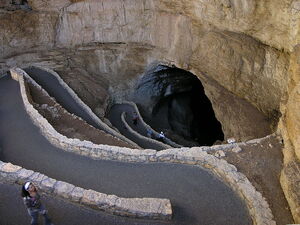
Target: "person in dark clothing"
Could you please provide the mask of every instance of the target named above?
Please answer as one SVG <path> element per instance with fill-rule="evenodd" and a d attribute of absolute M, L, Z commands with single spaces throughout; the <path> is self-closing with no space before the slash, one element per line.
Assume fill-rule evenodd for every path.
<path fill-rule="evenodd" d="M 132 120 L 134 125 L 137 125 L 138 120 L 138 116 L 136 112 L 135 113 L 134 111 Z"/>
<path fill-rule="evenodd" d="M 158 136 L 158 140 L 164 143 L 165 141 L 165 136 L 163 132 L 164 131 L 161 131 Z"/>
<path fill-rule="evenodd" d="M 23 198 L 24 203 L 27 208 L 28 213 L 31 217 L 32 218 L 31 223 L 31 225 L 38 225 L 38 218 L 39 214 L 42 214 L 44 218 L 45 224 L 46 225 L 53 225 L 51 222 L 50 218 L 48 216 L 47 211 L 43 205 L 42 204 L 40 199 L 40 195 L 38 194 L 37 189 L 34 185 L 34 184 L 30 182 L 26 182 L 22 187 L 22 192 L 21 194 Z"/>
<path fill-rule="evenodd" d="M 149 127 L 147 130 L 147 136 L 148 138 L 152 138 L 153 132 Z"/>

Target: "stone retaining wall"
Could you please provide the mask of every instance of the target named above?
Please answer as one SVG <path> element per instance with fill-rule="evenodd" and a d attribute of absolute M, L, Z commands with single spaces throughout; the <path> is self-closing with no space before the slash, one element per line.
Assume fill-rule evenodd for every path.
<path fill-rule="evenodd" d="M 159 135 L 160 134 L 156 131 L 144 121 L 142 116 L 141 115 L 137 106 L 134 102 L 124 101 L 123 100 L 123 104 L 127 104 L 132 106 L 137 113 L 139 117 L 140 121 L 143 125 L 147 129 L 152 131 L 154 135 L 158 137 Z M 170 146 L 178 148 L 182 147 L 184 147 L 174 142 L 167 138 L 165 138 L 166 144 L 170 145 Z"/>
<path fill-rule="evenodd" d="M 90 107 L 85 104 L 77 95 L 61 78 L 56 72 L 50 69 L 38 66 L 31 66 L 42 70 L 43 70 L 54 76 L 66 91 L 70 94 L 77 104 L 79 104 L 85 112 L 89 114 L 95 123 L 101 127 L 101 129 L 110 134 L 124 141 L 133 145 L 134 146 L 138 147 L 135 143 L 125 137 L 113 129 L 103 122 L 100 118 L 96 116 L 90 108 Z"/>
<path fill-rule="evenodd" d="M 161 162 L 185 164 L 198 166 L 210 169 L 216 175 L 230 185 L 232 189 L 238 193 L 240 197 L 244 200 L 248 208 L 250 215 L 253 220 L 253 224 L 258 225 L 274 225 L 277 223 L 273 220 L 273 216 L 268 204 L 261 194 L 262 193 L 257 192 L 246 176 L 241 173 L 237 172 L 236 167 L 228 163 L 224 159 L 219 159 L 207 153 L 208 147 L 179 148 L 160 151 L 150 150 L 148 149 L 142 150 L 116 147 L 112 146 L 96 145 L 90 142 L 84 141 L 80 141 L 76 139 L 69 139 L 56 132 L 53 128 L 33 107 L 28 101 L 26 94 L 23 75 L 24 75 L 24 71 L 17 69 L 11 69 L 12 77 L 19 80 L 22 98 L 23 98 L 25 108 L 35 124 L 40 128 L 42 132 L 49 141 L 55 145 L 65 150 L 96 159 L 112 160 L 116 160 L 124 162 Z M 232 148 L 232 145 L 225 148 Z M 214 146 L 215 149 L 221 146 Z"/>
<path fill-rule="evenodd" d="M 134 136 L 137 138 L 146 142 L 152 143 L 154 145 L 161 147 L 161 149 L 167 149 L 172 147 L 163 143 L 150 138 L 144 136 L 132 129 L 128 123 L 127 122 L 125 116 L 126 118 L 126 112 L 123 112 L 121 115 L 121 119 L 124 125 L 128 131 L 129 132 Z"/>
<path fill-rule="evenodd" d="M 72 139 L 62 135 L 56 131 L 48 121 L 42 116 L 39 113 L 32 105 L 28 99 L 25 84 L 24 77 L 29 76 L 22 70 L 18 68 L 11 70 L 12 77 L 19 82 L 21 94 L 26 111 L 32 120 L 35 125 L 40 128 L 41 133 L 54 145 L 65 150 L 82 155 L 91 157 L 95 159 L 105 159 L 112 160 L 110 159 L 121 160 L 122 157 L 126 161 L 139 161 L 144 162 L 146 159 L 146 157 L 156 152 L 155 150 L 146 150 L 132 149 L 121 147 L 102 145 L 95 144 L 89 141 L 81 141 L 78 139 Z"/>
<path fill-rule="evenodd" d="M 208 151 L 206 152 L 215 151 L 232 151 L 237 150 L 237 151 L 241 150 L 242 147 L 247 145 L 250 144 L 259 144 L 265 140 L 269 138 L 271 137 L 269 136 L 275 136 L 276 138 L 277 134 L 276 133 L 272 133 L 274 134 L 271 134 L 262 138 L 253 139 L 245 142 L 240 142 L 228 144 L 217 145 L 209 146 L 203 146 L 201 147 L 203 151 Z"/>
<path fill-rule="evenodd" d="M 43 174 L 22 168 L 22 167 L 0 161 L 0 174 L 1 182 L 9 184 L 16 183 L 22 185 L 27 181 L 33 182 L 38 188 L 42 192 L 57 196 L 72 202 L 77 203 L 112 214 L 131 217 L 140 218 L 170 220 L 172 216 L 171 202 L 167 199 L 147 198 L 123 198 L 113 195 L 108 195 L 92 190 L 87 190 L 62 181 L 55 180 Z"/>
<path fill-rule="evenodd" d="M 46 91 L 29 76 L 26 74 L 24 74 L 25 80 L 25 86 L 27 91 L 27 83 L 29 83 L 39 90 L 40 91 L 41 91 L 43 95 L 51 99 L 52 99 L 53 102 L 55 102 L 57 101 L 46 92 L 48 91 Z M 80 117 L 77 116 L 73 114 L 71 116 L 75 119 L 81 120 L 87 126 L 93 129 L 98 129 L 96 128 L 95 128 Z M 111 138 L 113 138 L 117 140 L 117 141 L 121 141 L 119 138 L 105 132 L 106 131 L 101 130 L 103 133 L 103 135 L 111 136 Z M 31 97 L 32 97 L 28 91 L 27 92 L 27 97 L 30 103 L 30 104 L 34 105 L 34 104 L 31 99 Z M 60 106 L 64 113 L 70 115 L 70 113 L 61 106 Z M 131 146 L 134 147 L 140 148 L 139 146 L 135 144 L 135 145 Z"/>

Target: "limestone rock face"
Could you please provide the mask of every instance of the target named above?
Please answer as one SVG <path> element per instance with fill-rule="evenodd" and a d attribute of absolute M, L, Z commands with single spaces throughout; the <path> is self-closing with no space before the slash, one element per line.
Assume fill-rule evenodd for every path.
<path fill-rule="evenodd" d="M 126 1 L 118 0 L 116 1 L 86 1 L 71 5 L 65 8 L 63 13 L 60 19 L 60 23 L 58 28 L 57 43 L 60 46 L 71 46 L 84 44 L 94 42 L 108 43 L 115 42 L 139 42 L 146 43 L 150 36 L 151 29 L 149 29 L 152 21 L 147 20 L 152 17 L 153 11 L 149 9 L 149 2 L 136 0 Z M 144 29 L 147 27 L 148 25 L 148 29 Z"/>
<path fill-rule="evenodd" d="M 300 55 L 300 50 L 298 46 L 291 56 L 290 66 L 289 71 L 289 98 L 286 104 L 282 104 L 281 110 L 283 114 L 280 125 L 280 130 L 282 131 L 285 141 L 290 143 L 290 148 L 294 149 L 294 153 L 296 158 L 300 159 L 300 140 L 299 136 L 300 132 L 300 121 L 299 123 L 300 115 L 300 75 L 299 77 L 300 71 L 300 63 L 299 59 Z M 286 157 L 286 161 L 290 161 L 293 156 Z"/>
<path fill-rule="evenodd" d="M 291 94 L 287 105 L 286 118 L 286 126 L 289 138 L 291 142 L 295 149 L 295 153 L 298 159 L 300 159 L 300 108 L 300 82 L 294 89 Z"/>
<path fill-rule="evenodd" d="M 284 96 L 286 92 L 287 82 L 286 75 L 287 71 L 288 59 L 287 55 L 269 47 L 265 46 L 248 36 L 238 34 L 230 32 L 217 32 L 214 31 L 205 33 L 203 37 L 199 39 L 191 59 L 191 67 L 200 72 L 201 71 L 214 79 L 227 89 L 239 96 L 243 97 L 263 111 L 267 114 L 272 114 L 274 111 L 279 110 L 278 104 Z"/>
<path fill-rule="evenodd" d="M 176 1 L 162 0 L 160 3 L 160 8 L 177 13 L 182 12 L 202 24 L 211 24 L 219 29 L 242 33 L 249 35 L 271 46 L 281 49 L 292 51 L 294 46 L 298 44 L 300 36 L 299 35 L 299 20 L 300 2 L 297 0 L 267 0 L 263 1 L 257 0 L 221 0 L 217 1 L 211 0 L 202 1 L 190 0 Z"/>
<path fill-rule="evenodd" d="M 0 26 L 1 30 L 0 39 L 0 44 L 1 58 L 9 57 L 17 55 L 21 53 L 26 52 L 33 49 L 37 50 L 42 49 L 52 48 L 54 44 L 55 32 L 55 24 L 58 16 L 50 14 L 30 12 L 19 10 L 19 11 L 4 13 L 0 14 Z"/>
<path fill-rule="evenodd" d="M 288 201 L 296 224 L 300 222 L 300 199 L 299 190 L 300 178 L 299 174 L 300 168 L 300 141 L 299 137 L 300 133 L 300 126 L 299 121 L 300 117 L 299 113 L 300 107 L 300 63 L 299 59 L 300 53 L 299 47 L 296 47 L 293 53 L 291 54 L 289 71 L 288 84 L 288 95 L 289 97 L 287 103 L 283 102 L 281 106 L 282 117 L 281 117 L 279 125 L 279 129 L 283 137 L 284 143 L 284 148 L 283 152 L 284 156 L 284 168 L 281 174 L 280 180 L 283 190 Z"/>
<path fill-rule="evenodd" d="M 41 0 L 28 0 L 28 2 L 32 9 L 36 11 L 47 11 L 58 12 L 68 5 L 73 4 L 71 3 L 76 1 L 68 0 L 53 0 L 49 1 Z"/>
<path fill-rule="evenodd" d="M 291 55 L 290 61 L 288 81 L 288 99 L 286 102 L 282 102 L 281 107 L 282 116 L 280 121 L 279 128 L 283 136 L 285 143 L 286 150 L 284 156 L 285 154 L 285 163 L 289 163 L 291 161 L 296 160 L 300 161 L 300 140 L 299 136 L 300 132 L 300 121 L 299 123 L 300 116 L 299 112 L 300 108 L 300 63 L 299 59 L 300 55 L 300 50 L 298 46 Z"/>
<path fill-rule="evenodd" d="M 195 74 L 206 73 L 226 88 L 241 97 L 246 99 L 268 115 L 279 109 L 279 102 L 286 91 L 286 82 L 285 76 L 288 63 L 288 55 L 266 46 L 247 35 L 238 33 L 244 32 L 242 28 L 251 23 L 254 27 L 256 23 L 252 17 L 256 14 L 255 1 L 250 1 L 246 4 L 240 4 L 229 1 L 221 4 L 230 8 L 227 20 L 220 16 L 222 11 L 216 4 L 209 0 L 204 3 L 197 1 L 187 1 L 167 3 L 163 1 L 143 1 L 137 0 L 123 1 L 119 0 L 115 1 L 95 1 L 91 0 L 83 1 L 51 1 L 33 0 L 28 3 L 34 9 L 30 12 L 20 12 L 5 14 L 1 17 L 1 22 L 6 29 L 3 35 L 2 49 L 5 57 L 19 54 L 29 50 L 43 50 L 51 48 L 72 48 L 99 43 L 103 45 L 113 44 L 118 45 L 133 43 L 151 48 L 155 51 L 143 52 L 144 66 L 154 61 L 164 61 L 191 71 Z M 100 58 L 94 66 L 99 72 L 105 68 L 103 58 Z M 95 52 L 97 57 L 104 57 L 101 50 Z M 230 27 L 224 26 L 232 22 L 231 18 L 236 18 Z M 126 73 L 132 78 L 136 71 Z M 134 57 L 131 62 L 139 61 L 139 57 Z M 233 32 L 223 31 L 219 29 L 226 29 L 235 31 Z M 97 49 L 100 47 L 95 45 L 92 49 Z M 120 55 L 117 61 L 124 59 Z"/>
<path fill-rule="evenodd" d="M 281 173 L 280 181 L 285 194 L 287 200 L 290 206 L 295 222 L 299 223 L 300 219 L 300 198 L 299 194 L 300 182 L 300 172 L 299 174 L 300 167 L 300 163 L 297 161 L 292 161 L 289 163 L 287 163 Z"/>
<path fill-rule="evenodd" d="M 189 0 L 177 1 L 153 0 L 146 1 L 136 0 L 97 1 L 91 0 L 79 1 L 69 0 L 57 1 L 29 0 L 31 11 L 20 10 L 3 12 L 0 16 L 0 26 L 4 28 L 4 32 L 0 34 L 2 58 L 0 64 L 3 72 L 12 66 L 26 66 L 30 64 L 37 64 L 59 70 L 71 84 L 74 77 L 82 77 L 86 74 L 92 74 L 93 80 L 100 83 L 101 89 L 106 91 L 100 91 L 96 100 L 91 103 L 93 108 L 101 107 L 107 97 L 107 91 L 118 99 L 124 98 L 124 93 L 132 87 L 137 76 L 143 73 L 145 67 L 153 62 L 162 62 L 175 65 L 187 70 L 200 77 L 204 74 L 214 79 L 222 86 L 236 95 L 248 101 L 264 113 L 270 120 L 278 118 L 280 102 L 287 98 L 289 54 L 279 51 L 275 47 L 289 51 L 297 37 L 298 31 L 293 24 L 297 24 L 297 12 L 298 2 L 289 0 L 281 1 L 263 1 L 251 0 L 243 1 L 223 0 L 218 2 Z M 88 93 L 85 99 L 89 99 L 97 93 Z M 74 87 L 79 86 L 80 78 L 77 83 L 73 82 Z"/>
<path fill-rule="evenodd" d="M 268 118 L 247 101 L 233 94 L 225 88 L 220 85 L 210 78 L 203 75 L 200 79 L 204 85 L 205 93 L 211 101 L 217 119 L 221 122 L 223 131 L 225 136 L 224 139 L 226 140 L 229 138 L 234 137 L 237 141 L 241 141 L 250 140 L 259 137 L 263 137 L 271 133 L 270 122 Z"/>
<path fill-rule="evenodd" d="M 40 10 L 62 10 L 65 12 L 62 16 L 62 25 L 68 27 L 68 29 L 62 29 L 61 38 L 65 40 L 69 39 L 70 35 L 79 41 L 83 39 L 80 35 L 73 32 L 72 29 L 85 30 L 87 35 L 84 40 L 86 42 L 92 39 L 100 41 L 109 38 L 110 42 L 118 39 L 136 41 L 155 41 L 172 39 L 173 34 L 166 38 L 162 36 L 176 32 L 176 30 L 171 30 L 172 26 L 179 26 L 183 16 L 178 15 L 183 15 L 205 26 L 211 24 L 221 30 L 226 30 L 250 35 L 262 41 L 262 42 L 280 49 L 291 51 L 299 40 L 299 19 L 300 2 L 297 0 L 269 0 L 265 1 L 253 0 L 240 1 L 236 0 L 221 0 L 217 2 L 210 0 L 206 1 L 188 0 L 178 1 L 156 0 L 142 1 L 138 0 L 124 1 L 123 0 L 111 1 L 106 0 L 98 1 L 89 0 L 83 1 L 53 1 L 31 0 L 32 8 Z M 67 24 L 76 24 L 79 26 L 70 26 Z M 90 31 L 94 31 L 95 36 L 91 35 Z M 103 28 L 106 33 L 100 33 Z M 155 34 L 149 38 L 149 33 Z M 138 16 L 139 20 L 134 19 Z M 71 4 L 77 2 L 79 4 Z M 98 21 L 102 21 L 101 25 Z"/>

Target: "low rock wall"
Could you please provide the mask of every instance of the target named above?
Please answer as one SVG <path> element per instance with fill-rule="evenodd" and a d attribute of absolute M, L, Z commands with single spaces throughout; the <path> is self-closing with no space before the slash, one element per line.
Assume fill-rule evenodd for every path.
<path fill-rule="evenodd" d="M 65 150 L 96 159 L 115 160 L 126 162 L 160 162 L 175 163 L 199 166 L 210 169 L 213 173 L 229 184 L 233 190 L 237 192 L 241 198 L 245 200 L 247 206 L 254 225 L 262 225 L 266 224 L 271 225 L 276 225 L 275 221 L 273 220 L 273 216 L 268 204 L 261 194 L 262 193 L 257 192 L 246 176 L 241 173 L 237 172 L 236 167 L 228 163 L 224 159 L 219 159 L 207 153 L 209 147 L 177 148 L 160 151 L 150 150 L 142 150 L 116 147 L 112 146 L 97 145 L 87 141 L 82 141 L 75 139 L 69 139 L 56 132 L 52 126 L 38 113 L 28 101 L 26 94 L 23 76 L 25 72 L 20 69 L 11 69 L 12 77 L 19 81 L 21 93 L 24 103 L 25 109 L 35 124 L 40 128 L 42 132 L 49 141 L 55 145 Z M 221 150 L 228 149 L 232 149 L 234 145 L 223 146 Z M 214 146 L 215 151 L 222 146 Z"/>
<path fill-rule="evenodd" d="M 53 102 L 55 102 L 57 101 L 46 92 L 48 91 L 46 91 L 29 76 L 25 74 L 24 73 L 25 80 L 25 84 L 26 90 L 28 90 L 27 83 L 29 83 L 39 90 L 40 91 L 41 91 L 43 95 L 51 99 L 52 99 Z M 74 114 L 72 114 L 72 116 L 75 120 L 76 119 L 83 121 L 87 127 L 88 126 L 92 128 L 92 129 L 96 129 L 91 125 L 86 122 L 86 121 Z M 105 132 L 106 131 L 101 130 L 103 133 L 103 135 L 108 135 L 117 140 L 117 141 L 121 141 L 120 140 L 119 138 Z M 27 97 L 29 101 L 33 106 L 34 104 L 31 100 L 32 97 L 28 91 L 27 92 Z M 70 113 L 61 106 L 61 108 L 65 114 L 70 114 Z M 131 147 L 138 147 L 138 148 L 140 147 L 136 145 L 136 144 Z"/>
<path fill-rule="evenodd" d="M 78 139 L 72 139 L 62 135 L 56 131 L 48 121 L 42 116 L 39 113 L 32 105 L 28 99 L 25 84 L 24 77 L 28 76 L 23 70 L 16 68 L 18 69 L 12 69 L 11 72 L 13 79 L 19 81 L 21 94 L 26 111 L 32 120 L 35 125 L 40 128 L 41 133 L 54 145 L 67 151 L 82 155 L 91 157 L 95 159 L 119 160 L 131 162 L 145 162 L 151 155 L 155 154 L 156 150 L 146 150 L 132 149 L 121 147 L 102 145 L 95 144 L 89 141 L 81 141 Z"/>
<path fill-rule="evenodd" d="M 111 128 L 106 124 L 98 117 L 96 116 L 90 108 L 90 107 L 85 104 L 77 95 L 61 78 L 56 72 L 50 69 L 38 66 L 31 66 L 42 70 L 43 70 L 54 76 L 59 82 L 62 86 L 82 108 L 85 112 L 89 114 L 94 121 L 95 122 L 101 127 L 101 129 L 110 134 L 124 141 L 133 145 L 134 146 L 138 147 L 135 143 L 125 137 L 113 129 Z"/>
<path fill-rule="evenodd" d="M 277 134 L 276 133 L 272 133 L 274 134 L 271 134 L 262 138 L 253 139 L 245 142 L 241 142 L 226 144 L 209 146 L 205 146 L 201 147 L 203 151 L 208 151 L 206 152 L 215 151 L 225 151 L 223 152 L 230 151 L 238 151 L 240 150 L 245 146 L 249 144 L 259 144 L 265 140 L 266 139 L 270 138 L 270 136 L 275 136 L 276 138 Z"/>
<path fill-rule="evenodd" d="M 141 140 L 143 140 L 143 141 L 152 143 L 154 145 L 161 147 L 161 149 L 165 149 L 172 148 L 171 146 L 165 144 L 150 138 L 144 136 L 137 132 L 133 130 L 127 122 L 126 119 L 126 112 L 123 112 L 121 115 L 121 119 L 124 125 L 128 131 L 129 132 L 134 136 Z"/>
<path fill-rule="evenodd" d="M 137 106 L 134 102 L 125 101 L 122 103 L 126 104 L 131 105 L 137 113 L 139 117 L 140 121 L 143 125 L 147 129 L 152 131 L 154 135 L 158 137 L 159 135 L 160 134 L 156 131 L 144 121 L 142 116 L 141 115 Z M 170 146 L 178 148 L 182 147 L 182 146 L 174 142 L 167 138 L 165 138 L 166 144 L 170 145 Z"/>
<path fill-rule="evenodd" d="M 29 181 L 35 184 L 41 192 L 51 194 L 75 203 L 77 203 L 113 214 L 118 215 L 139 218 L 145 218 L 167 220 L 171 219 L 172 215 L 172 210 L 170 200 L 166 199 L 146 198 L 121 198 L 117 196 L 104 194 L 93 190 L 87 190 L 62 181 L 55 180 L 43 174 L 22 168 L 13 164 L 0 161 L 0 177 L 2 183 L 12 184 L 14 183 L 22 185 L 26 182 Z"/>

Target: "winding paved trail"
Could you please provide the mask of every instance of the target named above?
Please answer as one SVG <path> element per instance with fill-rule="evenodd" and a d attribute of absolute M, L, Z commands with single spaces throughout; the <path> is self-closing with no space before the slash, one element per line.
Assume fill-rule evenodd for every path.
<path fill-rule="evenodd" d="M 164 148 L 179 148 L 184 146 L 182 146 L 177 144 L 166 137 L 164 142 L 158 141 L 159 133 L 154 130 L 149 126 L 147 128 L 146 124 L 132 105 L 128 103 L 124 103 L 122 104 L 117 104 L 113 105 L 108 113 L 108 118 L 111 122 L 111 123 L 115 125 L 117 129 L 121 130 L 124 134 L 126 136 L 133 138 L 137 141 L 141 143 L 140 147 L 141 146 L 145 145 L 149 148 L 160 150 Z M 132 134 L 128 134 L 128 130 L 124 129 L 124 124 L 123 126 L 122 121 L 119 120 L 123 112 L 126 112 L 125 116 L 125 120 L 129 127 L 137 133 L 143 136 L 145 138 L 141 139 L 140 139 L 136 137 L 131 137 L 133 136 Z M 139 115 L 137 124 L 134 124 L 132 119 L 135 112 L 138 116 Z M 148 137 L 148 128 L 151 132 L 152 130 L 151 138 Z M 151 140 L 147 144 L 147 139 Z"/>
<path fill-rule="evenodd" d="M 87 123 L 96 128 L 100 130 L 102 130 L 108 134 L 113 135 L 111 132 L 107 132 L 101 125 L 97 124 L 90 114 L 88 114 L 82 106 L 76 102 L 70 93 L 64 88 L 56 77 L 48 72 L 39 68 L 34 67 L 30 67 L 23 70 L 37 83 L 46 90 L 51 97 L 52 97 L 70 113 L 75 115 L 81 118 L 87 122 Z M 124 140 L 122 140 L 126 142 L 128 141 Z"/>
<path fill-rule="evenodd" d="M 63 88 L 59 82 L 54 76 L 49 74 L 49 73 L 38 68 L 28 68 L 23 70 L 31 76 L 29 77 L 31 77 L 41 86 L 47 91 L 49 95 L 55 98 L 57 102 L 61 104 L 68 112 L 73 113 L 78 116 L 80 117 L 88 123 L 96 128 L 101 129 L 101 127 L 96 123 L 94 121 L 88 113 L 77 103 L 74 100 L 70 93 Z"/>
<path fill-rule="evenodd" d="M 145 129 L 143 125 L 138 121 L 137 125 L 133 125 L 133 122 L 128 119 L 132 115 L 134 111 L 133 107 L 127 104 L 115 104 L 111 109 L 108 114 L 108 118 L 114 127 L 116 127 L 122 135 L 133 141 L 137 144 L 143 148 L 148 149 L 162 150 L 165 149 L 159 142 L 157 143 L 150 141 L 146 141 L 145 138 L 141 138 L 129 132 L 128 131 L 125 127 L 121 118 L 121 114 L 125 112 L 127 113 L 127 117 L 126 121 L 131 128 L 140 134 L 144 136 L 146 136 L 144 129 Z"/>
<path fill-rule="evenodd" d="M 121 224 L 132 225 L 158 225 L 169 224 L 162 222 L 154 222 L 150 220 L 138 220 L 130 218 L 111 215 L 100 211 L 89 208 L 83 207 L 77 204 L 74 204 L 56 197 L 51 196 L 43 194 L 41 198 L 47 209 L 51 218 L 53 218 L 53 222 L 55 222 L 55 225 L 117 225 Z M 30 218 L 28 215 L 22 200 L 23 199 L 17 196 L 20 196 L 20 192 L 21 186 L 15 184 L 13 185 L 3 184 L 2 185 L 0 181 L 0 202 L 6 204 L 0 204 L 0 225 L 30 225 Z M 40 216 L 40 225 L 42 225 L 44 220 Z"/>
<path fill-rule="evenodd" d="M 0 147 L 2 151 L 0 155 L 0 160 L 18 165 L 31 170 L 38 171 L 50 177 L 76 185 L 87 189 L 91 189 L 109 194 L 114 194 L 124 197 L 148 197 L 169 198 L 173 206 L 174 218 L 166 224 L 201 224 L 206 225 L 221 224 L 244 225 L 252 223 L 245 205 L 233 191 L 225 184 L 208 171 L 199 167 L 164 163 L 124 163 L 112 161 L 96 160 L 66 152 L 51 145 L 40 133 L 38 128 L 31 121 L 24 108 L 19 89 L 19 84 L 8 77 L 3 77 L 0 81 Z M 97 216 L 100 224 L 136 224 L 115 216 L 112 222 L 106 221 L 104 213 Z M 10 224 L 14 224 L 19 219 L 15 216 L 9 219 Z M 20 196 L 8 195 L 8 201 L 12 201 Z M 146 224 L 165 224 L 167 223 L 154 221 Z M 61 218 L 65 214 L 62 206 L 62 210 L 58 213 Z M 76 224 L 86 224 L 84 218 Z M 145 224 L 139 220 L 134 220 L 138 224 Z M 3 187 L 13 191 L 11 187 Z M 67 217 L 63 218 L 62 221 L 67 221 Z M 77 214 L 75 208 L 72 213 Z M 0 187 L 1 193 L 4 188 Z M 0 215 L 0 224 L 2 219 Z M 52 216 L 55 222 L 55 216 Z M 63 222 L 60 224 L 68 224 Z"/>

